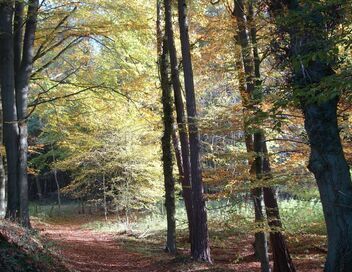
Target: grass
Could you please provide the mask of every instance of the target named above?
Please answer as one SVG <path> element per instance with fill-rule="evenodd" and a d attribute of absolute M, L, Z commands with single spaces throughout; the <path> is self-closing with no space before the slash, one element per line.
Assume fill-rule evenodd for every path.
<path fill-rule="evenodd" d="M 299 200 L 291 199 L 279 202 L 281 216 L 285 232 L 291 235 L 300 234 L 305 234 L 326 235 L 326 231 L 323 214 L 322 207 L 319 201 L 313 200 Z M 254 211 L 251 202 L 240 203 L 234 200 L 222 200 L 216 201 L 212 200 L 207 203 L 209 229 L 217 232 L 254 233 L 256 228 L 253 222 Z M 89 222 L 84 226 L 97 231 L 122 233 L 129 232 L 138 234 L 143 237 L 166 231 L 166 214 L 164 210 L 160 208 L 160 205 L 156 205 L 152 210 L 141 214 L 132 214 L 129 218 L 129 223 L 126 224 L 125 216 L 110 216 L 107 221 L 101 220 L 100 216 L 96 221 L 96 216 L 92 216 L 93 221 Z M 77 216 L 80 212 L 80 208 L 78 204 L 74 202 L 67 202 L 61 205 L 60 212 L 57 205 L 48 203 L 31 203 L 30 208 L 30 214 L 44 221 L 54 219 L 71 218 Z M 176 204 L 176 218 L 177 230 L 182 232 L 187 229 L 187 219 L 185 209 L 181 201 Z"/>
<path fill-rule="evenodd" d="M 291 200 L 289 201 L 284 201 L 280 203 L 280 210 L 283 223 L 285 230 L 292 235 L 297 234 L 305 234 L 326 235 L 326 230 L 322 207 L 321 203 L 317 201 L 303 201 Z"/>
<path fill-rule="evenodd" d="M 30 215 L 34 217 L 39 218 L 43 220 L 52 218 L 61 217 L 71 217 L 79 213 L 79 205 L 74 202 L 67 202 L 61 205 L 61 206 L 60 210 L 58 206 L 55 202 L 46 202 L 42 203 L 36 202 L 31 202 L 29 208 Z"/>
<path fill-rule="evenodd" d="M 228 200 L 224 201 L 211 201 L 207 203 L 209 231 L 212 241 L 219 241 L 219 243 L 228 236 L 235 234 L 239 235 L 241 234 L 245 235 L 252 234 L 257 230 L 256 226 L 253 221 L 253 216 L 254 212 L 251 203 L 242 204 L 234 203 Z M 292 200 L 280 201 L 280 211 L 285 233 L 289 236 L 302 235 L 317 235 L 326 236 L 326 231 L 322 209 L 320 202 L 312 201 Z M 107 221 L 97 220 L 86 224 L 85 227 L 97 231 L 120 233 L 129 233 L 141 238 L 157 236 L 158 234 L 166 232 L 166 214 L 157 209 L 145 215 L 130 221 L 128 227 L 124 220 L 120 220 L 115 218 L 111 218 Z M 177 206 L 176 212 L 177 228 L 177 233 L 187 233 L 187 228 L 186 213 L 183 205 L 180 201 Z"/>
<path fill-rule="evenodd" d="M 66 203 L 62 205 L 61 214 L 49 204 L 40 205 L 36 204 L 31 204 L 31 210 L 44 221 L 53 222 L 75 221 L 80 223 L 83 228 L 87 228 L 97 232 L 104 232 L 116 234 L 116 243 L 128 251 L 140 254 L 152 258 L 162 266 L 171 264 L 175 262 L 176 271 L 198 271 L 189 260 L 189 248 L 186 215 L 183 203 L 179 201 L 176 209 L 177 229 L 177 245 L 179 254 L 174 258 L 161 253 L 164 246 L 166 234 L 166 215 L 165 210 L 160 203 L 151 210 L 140 213 L 131 213 L 128 225 L 124 214 L 117 215 L 110 215 L 106 222 L 102 213 L 91 215 L 78 215 L 80 209 L 77 203 Z M 227 271 L 228 266 L 236 266 L 240 267 L 247 262 L 252 250 L 253 235 L 257 229 L 253 221 L 254 213 L 251 201 L 243 202 L 234 199 L 207 202 L 209 232 L 214 260 L 216 265 L 211 267 L 212 271 Z M 323 263 L 326 247 L 326 232 L 321 204 L 319 201 L 291 199 L 279 202 L 281 216 L 288 245 L 295 261 L 304 266 L 303 261 L 308 262 L 317 268 Z M 315 259 L 314 263 L 310 262 L 311 257 Z M 203 271 L 210 271 L 206 266 Z M 219 270 L 213 270 L 219 266 Z"/>

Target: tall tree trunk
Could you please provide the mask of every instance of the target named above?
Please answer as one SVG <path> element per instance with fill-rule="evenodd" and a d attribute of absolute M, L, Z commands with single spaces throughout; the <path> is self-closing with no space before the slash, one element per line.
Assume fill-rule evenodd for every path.
<path fill-rule="evenodd" d="M 0 69 L 1 91 L 3 114 L 3 131 L 4 143 L 6 151 L 8 183 L 8 201 L 6 217 L 13 220 L 17 218 L 19 207 L 17 175 L 18 155 L 18 144 L 19 134 L 18 130 L 16 106 L 15 95 L 14 53 L 13 50 L 13 36 L 12 32 L 13 14 L 13 1 L 2 1 L 0 4 Z"/>
<path fill-rule="evenodd" d="M 249 16 L 251 26 L 248 32 L 244 6 L 242 0 L 234 0 L 234 10 L 233 14 L 236 18 L 237 24 L 238 42 L 241 47 L 242 58 L 246 82 L 246 89 L 247 111 L 256 111 L 258 101 L 255 92 L 260 88 L 260 74 L 259 59 L 256 43 L 256 34 L 255 23 L 253 17 Z M 270 229 L 270 238 L 273 255 L 274 264 L 273 269 L 274 272 L 293 272 L 295 269 L 283 236 L 280 229 L 282 227 L 279 213 L 279 209 L 275 194 L 272 188 L 266 186 L 263 190 L 264 194 L 264 201 Z M 268 156 L 264 157 L 264 150 L 267 154 L 264 132 L 259 126 L 252 126 L 255 130 L 254 137 L 254 150 L 256 153 L 255 166 L 257 179 L 262 179 L 263 173 L 270 174 L 270 168 Z M 251 2 L 249 8 L 249 15 L 253 15 L 253 7 Z M 248 36 L 250 32 L 253 49 L 251 49 L 250 40 Z M 263 263 L 267 267 L 265 259 Z M 261 269 L 264 269 L 263 264 Z"/>
<path fill-rule="evenodd" d="M 175 202 L 175 186 L 173 174 L 172 134 L 173 128 L 173 113 L 171 88 L 168 73 L 168 51 L 167 40 L 162 33 L 161 26 L 161 1 L 158 1 L 157 5 L 158 17 L 158 57 L 162 95 L 161 99 L 163 107 L 163 124 L 164 128 L 162 140 L 162 157 L 164 178 L 165 196 L 165 204 L 167 216 L 167 238 L 165 250 L 172 254 L 176 253 L 176 235 Z M 162 43 L 161 50 L 160 47 L 160 43 Z"/>
<path fill-rule="evenodd" d="M 188 119 L 190 151 L 191 170 L 192 190 L 192 200 L 193 214 L 192 229 L 197 231 L 192 231 L 192 240 L 191 249 L 192 257 L 198 261 L 212 262 L 210 254 L 209 240 L 207 220 L 207 215 L 204 196 L 204 188 L 202 180 L 202 175 L 200 159 L 200 138 L 197 121 L 196 99 L 195 95 L 193 73 L 188 29 L 187 10 L 186 0 L 178 0 L 178 12 L 181 44 L 184 76 L 184 83 L 186 95 L 186 102 Z"/>
<path fill-rule="evenodd" d="M 51 144 L 52 157 L 53 161 L 53 170 L 54 180 L 56 185 L 57 193 L 57 200 L 58 204 L 59 214 L 61 214 L 61 199 L 60 186 L 57 173 L 56 162 L 56 158 L 55 153 L 54 146 L 55 145 Z"/>
<path fill-rule="evenodd" d="M 167 38 L 169 57 L 170 55 L 171 75 L 172 83 L 174 92 L 174 96 L 176 113 L 176 118 L 178 126 L 180 138 L 183 171 L 182 186 L 183 196 L 185 204 L 187 214 L 190 237 L 192 236 L 192 220 L 193 216 L 192 201 L 192 188 L 191 179 L 190 160 L 189 141 L 187 133 L 186 115 L 183 101 L 181 87 L 179 77 L 177 54 L 174 38 L 173 26 L 172 21 L 172 11 L 171 4 L 170 0 L 164 0 L 165 14 L 165 31 Z"/>
<path fill-rule="evenodd" d="M 244 122 L 244 127 L 246 150 L 251 157 L 254 151 L 253 135 L 250 130 L 249 115 L 250 117 L 250 98 L 247 92 L 246 87 L 246 81 L 244 76 L 243 65 L 241 58 L 240 46 L 236 46 L 235 52 L 236 62 L 236 68 L 238 73 L 239 87 L 242 99 Z M 268 244 L 266 235 L 264 231 L 259 231 L 255 233 L 255 239 L 254 246 L 255 254 L 258 259 L 261 263 L 261 272 L 271 272 L 270 267 L 268 251 Z M 252 197 L 255 215 L 255 222 L 258 227 L 263 227 L 265 220 L 263 212 L 262 202 L 263 192 L 262 188 L 253 188 L 251 191 L 251 197 Z M 251 177 L 256 178 L 256 173 L 255 162 L 253 158 L 249 158 L 250 172 Z"/>
<path fill-rule="evenodd" d="M 331 11 L 329 2 L 315 6 L 310 6 L 308 10 L 297 1 L 289 2 L 278 0 L 273 0 L 270 7 L 272 13 L 277 20 L 278 31 L 287 33 L 290 39 L 289 54 L 288 58 L 292 65 L 294 92 L 300 100 L 311 150 L 308 168 L 314 175 L 319 189 L 328 235 L 328 252 L 324 272 L 345 272 L 352 271 L 352 186 L 349 166 L 345 158 L 341 142 L 337 117 L 337 107 L 339 98 L 335 90 L 327 89 L 325 82 L 320 88 L 320 84 L 325 78 L 334 76 L 332 64 L 337 58 L 330 55 L 336 51 L 328 37 L 336 25 L 326 23 L 332 19 L 337 21 L 337 17 L 341 16 L 337 10 L 331 15 L 324 13 L 324 9 Z M 300 20 L 301 24 L 282 28 L 282 16 L 289 17 L 291 13 L 303 16 Z M 324 99 L 318 101 L 311 98 L 312 94 L 316 96 L 325 94 Z M 319 58 L 314 60 L 313 56 L 316 52 L 319 47 Z M 313 92 L 309 95 L 303 95 L 304 92 Z M 300 62 L 300 65 L 293 65 Z M 341 8 L 342 13 L 345 8 Z"/>
<path fill-rule="evenodd" d="M 20 220 L 22 225 L 26 227 L 30 227 L 29 213 L 28 186 L 27 164 L 28 156 L 28 132 L 27 119 L 28 101 L 29 83 L 33 65 L 34 48 L 34 44 L 37 22 L 37 14 L 39 6 L 39 0 L 30 0 L 28 3 L 28 7 L 22 53 L 22 60 L 18 55 L 16 58 L 16 65 L 18 61 L 17 59 L 21 59 L 18 69 L 15 74 L 16 103 L 19 131 L 19 153 L 18 176 L 20 207 Z M 21 36 L 20 28 L 23 26 L 19 26 L 18 33 L 15 34 Z M 21 37 L 16 40 L 16 42 L 21 42 Z M 20 47 L 20 44 L 15 44 L 15 48 Z M 19 15 L 15 17 L 21 17 Z M 22 21 L 19 18 L 18 21 Z"/>

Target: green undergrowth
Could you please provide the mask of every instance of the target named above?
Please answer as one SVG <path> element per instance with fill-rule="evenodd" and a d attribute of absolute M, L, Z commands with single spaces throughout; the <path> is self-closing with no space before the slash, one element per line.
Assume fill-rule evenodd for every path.
<path fill-rule="evenodd" d="M 257 230 L 262 229 L 267 232 L 269 231 L 269 226 L 259 227 L 253 223 L 254 212 L 251 203 L 242 204 L 229 200 L 211 201 L 207 202 L 208 216 L 209 234 L 212 246 L 223 248 L 229 247 L 229 243 L 240 242 L 241 240 L 248 239 L 248 235 L 253 235 Z M 310 241 L 320 247 L 325 246 L 326 235 L 326 231 L 322 209 L 320 202 L 313 200 L 299 200 L 291 199 L 279 202 L 284 234 L 292 245 L 299 247 L 305 246 L 309 249 L 312 245 L 308 242 Z M 119 240 L 124 240 L 124 245 L 132 248 L 138 240 L 148 244 L 148 247 L 141 246 L 137 248 L 150 253 L 154 253 L 151 247 L 157 247 L 155 251 L 158 251 L 163 246 L 166 233 L 166 214 L 158 209 L 147 215 L 130 220 L 129 224 L 122 218 L 109 218 L 107 221 L 103 220 L 95 220 L 84 225 L 84 227 L 97 231 L 114 233 L 119 236 Z M 185 210 L 182 203 L 178 203 L 176 211 L 178 247 L 187 249 L 187 227 Z"/>
<path fill-rule="evenodd" d="M 39 234 L 34 231 L 29 231 L 24 229 L 13 223 L 11 223 L 5 220 L 0 220 L 0 271 L 13 272 L 49 272 L 53 271 L 62 272 L 68 272 L 56 255 L 53 252 L 51 248 L 51 244 L 46 241 L 43 241 Z"/>
<path fill-rule="evenodd" d="M 92 214 L 88 213 L 82 214 L 77 203 L 67 203 L 62 205 L 60 214 L 51 209 L 52 205 L 37 207 L 37 214 L 42 222 L 55 223 L 73 222 L 93 231 L 109 233 L 116 235 L 116 243 L 127 251 L 138 253 L 151 258 L 161 267 L 173 264 L 173 271 L 209 271 L 206 265 L 202 269 L 198 270 L 189 259 L 189 248 L 187 223 L 185 209 L 181 200 L 176 206 L 177 243 L 178 253 L 177 257 L 162 253 L 165 245 L 166 229 L 166 214 L 163 206 L 160 202 L 154 209 L 142 212 L 129 212 L 129 214 L 110 214 L 106 221 L 100 209 Z M 242 262 L 243 248 L 247 247 L 247 253 L 251 251 L 250 245 L 253 241 L 253 235 L 259 228 L 254 223 L 254 212 L 250 199 L 244 203 L 242 199 L 227 199 L 223 200 L 212 200 L 207 202 L 209 236 L 216 265 L 211 269 L 220 269 L 215 271 L 227 271 L 226 264 Z M 310 254 L 324 258 L 326 247 L 326 232 L 321 204 L 313 198 L 301 200 L 293 199 L 279 201 L 280 210 L 284 233 L 294 258 L 311 258 Z M 262 228 L 268 233 L 268 225 Z"/>
<path fill-rule="evenodd" d="M 56 202 L 48 201 L 45 202 L 31 202 L 29 207 L 30 215 L 34 217 L 38 218 L 42 220 L 48 220 L 54 218 L 71 218 L 75 216 L 79 213 L 81 209 L 79 205 L 75 202 L 65 202 L 61 205 L 60 209 Z"/>
<path fill-rule="evenodd" d="M 60 214 L 51 209 L 52 205 L 37 207 L 37 213 L 43 222 L 61 223 L 74 221 L 83 227 L 98 232 L 106 232 L 116 235 L 116 241 L 125 249 L 158 259 L 160 253 L 164 249 L 166 233 L 166 214 L 162 204 L 156 205 L 153 210 L 141 212 L 131 212 L 127 215 L 122 213 L 118 215 L 110 214 L 106 221 L 101 212 L 82 215 L 78 206 L 75 202 L 62 205 Z M 324 254 L 326 247 L 326 232 L 321 203 L 314 198 L 301 200 L 293 199 L 279 201 L 280 213 L 283 225 L 282 230 L 286 237 L 291 251 L 295 254 L 314 251 Z M 268 226 L 259 227 L 254 224 L 254 213 L 251 201 L 244 202 L 240 199 L 227 199 L 223 200 L 212 200 L 207 202 L 209 234 L 212 247 L 225 251 L 235 245 L 252 243 L 254 233 L 259 230 L 269 231 Z M 188 256 L 189 247 L 186 215 L 183 203 L 179 201 L 176 206 L 177 246 L 179 250 L 180 256 Z M 52 212 L 49 217 L 48 212 Z"/>
<path fill-rule="evenodd" d="M 69 202 L 61 205 L 60 211 L 57 205 L 48 203 L 31 203 L 30 210 L 31 215 L 43 221 L 66 221 L 81 215 L 87 218 L 87 223 L 83 226 L 96 231 L 111 232 L 119 234 L 127 233 L 142 238 L 152 236 L 166 231 L 166 214 L 165 210 L 160 203 L 154 207 L 154 209 L 142 212 L 130 212 L 127 216 L 124 214 L 114 215 L 110 215 L 107 220 L 103 220 L 102 211 L 86 208 L 85 214 L 82 215 L 80 206 L 74 202 Z M 241 200 L 231 199 L 213 200 L 207 202 L 208 219 L 210 232 L 232 233 L 243 234 L 253 234 L 258 230 L 258 226 L 253 223 L 254 215 L 253 207 L 251 201 L 242 202 Z M 280 213 L 285 233 L 289 235 L 326 235 L 326 231 L 321 203 L 314 198 L 310 200 L 300 200 L 294 199 L 279 201 Z M 181 200 L 176 204 L 176 221 L 177 231 L 183 231 L 187 229 L 187 219 L 185 209 Z M 264 230 L 268 231 L 268 226 L 264 226 Z"/>
<path fill-rule="evenodd" d="M 306 201 L 292 199 L 279 202 L 281 218 L 284 228 L 284 232 L 291 235 L 300 234 L 326 235 L 326 231 L 322 209 L 320 202 L 312 200 Z M 232 203 L 231 201 L 211 201 L 207 204 L 209 227 L 210 231 L 214 230 L 223 232 L 248 233 L 253 233 L 257 230 L 256 226 L 253 222 L 254 212 L 251 203 L 241 204 Z M 84 226 L 97 231 L 121 233 L 134 233 L 143 237 L 149 236 L 166 230 L 166 215 L 164 211 L 156 210 L 145 215 L 129 219 L 129 223 L 122 217 L 117 217 L 109 218 L 107 221 L 101 220 L 92 221 Z M 179 203 L 176 210 L 177 231 L 181 231 L 187 229 L 186 215 L 183 205 Z"/>

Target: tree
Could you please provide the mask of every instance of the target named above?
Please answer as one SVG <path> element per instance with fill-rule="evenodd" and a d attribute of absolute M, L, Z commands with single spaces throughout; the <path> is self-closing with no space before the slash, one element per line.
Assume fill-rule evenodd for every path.
<path fill-rule="evenodd" d="M 13 41 L 13 34 L 12 30 L 13 24 L 13 1 L 2 1 L 0 4 L 0 65 L 1 89 L 2 104 L 3 116 L 3 134 L 6 151 L 8 180 L 8 201 L 6 218 L 17 219 L 19 207 L 17 174 L 18 162 L 18 148 L 19 132 L 17 123 L 17 119 L 15 91 L 15 75 L 14 64 Z"/>
<path fill-rule="evenodd" d="M 16 106 L 19 131 L 19 161 L 17 173 L 20 204 L 20 216 L 21 224 L 27 227 L 30 226 L 29 218 L 28 187 L 27 165 L 28 147 L 28 128 L 27 124 L 29 85 L 33 67 L 35 34 L 36 32 L 39 4 L 39 0 L 28 0 L 28 8 L 24 33 L 23 44 L 21 40 L 23 23 L 23 1 L 16 1 L 14 29 L 15 36 L 14 41 L 15 80 Z"/>
<path fill-rule="evenodd" d="M 287 53 L 286 57 L 290 64 L 292 75 L 292 87 L 294 96 L 299 102 L 300 107 L 304 115 L 305 125 L 309 140 L 311 150 L 308 168 L 314 174 L 319 190 L 327 228 L 328 238 L 328 253 L 324 271 L 328 272 L 337 271 L 352 271 L 352 236 L 350 231 L 352 227 L 352 188 L 350 171 L 343 152 L 337 118 L 337 109 L 342 89 L 332 85 L 328 81 L 335 82 L 334 78 L 338 77 L 334 69 L 338 66 L 337 60 L 336 37 L 334 30 L 338 25 L 343 24 L 343 13 L 348 10 L 348 1 L 334 2 L 335 1 L 303 3 L 299 1 L 284 1 L 277 0 L 269 2 L 271 12 L 275 20 L 278 33 L 288 39 Z"/>
<path fill-rule="evenodd" d="M 36 28 L 37 14 L 39 6 L 39 1 L 33 0 L 29 0 L 28 4 L 26 20 L 24 20 L 24 2 L 20 1 L 2 1 L 1 6 L 2 17 L 1 30 L 2 48 L 0 48 L 3 60 L 1 70 L 2 104 L 3 102 L 4 141 L 6 149 L 8 172 L 8 197 L 7 218 L 14 220 L 18 219 L 23 226 L 30 227 L 28 207 L 28 189 L 27 168 L 28 136 L 26 118 L 27 120 L 28 94 L 30 77 L 32 72 L 33 60 L 33 51 Z M 25 28 L 24 35 L 22 29 Z"/>
<path fill-rule="evenodd" d="M 161 1 L 158 1 L 157 6 L 157 22 L 158 54 L 159 69 L 162 93 L 162 97 L 161 97 L 163 108 L 163 124 L 164 130 L 162 140 L 162 156 L 164 180 L 165 192 L 165 203 L 167 215 L 167 232 L 166 251 L 172 253 L 176 253 L 176 232 L 175 209 L 175 181 L 173 175 L 173 162 L 172 145 L 173 123 L 173 113 L 171 89 L 168 72 L 168 52 L 167 39 L 161 28 Z"/>
<path fill-rule="evenodd" d="M 248 160 L 250 167 L 249 171 L 251 176 L 254 176 L 254 182 L 256 178 L 256 173 L 258 170 L 255 163 L 255 159 L 253 159 L 254 148 L 253 135 L 251 132 L 250 123 L 250 98 L 247 93 L 246 86 L 246 81 L 244 75 L 242 57 L 241 52 L 241 48 L 236 48 L 236 67 L 238 74 L 239 87 L 242 99 L 244 125 L 243 123 L 244 130 L 246 150 L 251 158 Z M 255 253 L 257 257 L 261 263 L 261 271 L 270 271 L 269 257 L 268 252 L 268 245 L 266 235 L 264 231 L 259 231 L 255 233 L 255 240 L 254 245 Z M 263 195 L 263 190 L 262 186 L 257 188 L 253 188 L 251 191 L 253 202 L 255 217 L 255 222 L 259 227 L 263 227 L 263 223 L 265 222 L 265 217 L 263 213 L 262 201 Z"/>
<path fill-rule="evenodd" d="M 250 30 L 248 29 L 245 16 L 245 8 L 242 0 L 235 0 L 233 13 L 237 21 L 238 33 L 238 42 L 241 47 L 242 58 L 246 84 L 246 91 L 243 95 L 244 104 L 248 112 L 254 112 L 258 110 L 258 102 L 255 96 L 255 88 L 260 88 L 260 73 L 258 55 L 256 51 L 255 26 L 255 22 L 251 22 Z M 274 191 L 271 187 L 265 186 L 263 190 L 264 194 L 264 201 L 269 225 L 271 229 L 270 238 L 273 254 L 274 264 L 273 271 L 295 271 L 292 261 L 283 236 L 280 230 L 282 226 L 279 213 L 279 209 L 276 197 Z M 254 135 L 253 140 L 249 139 L 254 144 L 247 144 L 247 150 L 256 152 L 256 157 L 254 162 L 257 179 L 270 178 L 270 172 L 271 172 L 264 132 L 258 123 L 253 125 Z M 261 254 L 262 269 L 269 270 L 268 264 L 265 255 L 265 244 Z M 250 39 L 247 33 L 251 33 L 252 43 L 254 50 L 253 52 L 250 45 Z M 245 127 L 248 134 L 248 123 Z M 252 145 L 254 150 L 250 150 Z"/>
<path fill-rule="evenodd" d="M 179 75 L 177 54 L 174 37 L 174 33 L 172 23 L 172 9 L 170 0 L 164 0 L 165 16 L 165 33 L 167 37 L 168 50 L 170 58 L 171 73 L 171 77 L 174 94 L 176 118 L 181 146 L 182 170 L 183 168 L 182 187 L 183 195 L 187 214 L 190 237 L 191 241 L 193 222 L 192 191 L 191 172 L 189 139 L 187 133 L 187 123 L 180 82 Z"/>
<path fill-rule="evenodd" d="M 178 0 L 178 13 L 182 56 L 182 60 L 184 75 L 184 84 L 186 95 L 186 104 L 188 119 L 188 130 L 190 149 L 191 180 L 192 184 L 192 231 L 191 253 L 194 260 L 200 261 L 211 262 L 207 218 L 207 214 L 205 205 L 204 190 L 202 179 L 202 175 L 200 159 L 200 137 L 197 122 L 197 118 L 196 99 L 195 95 L 193 73 L 190 44 L 188 29 L 187 12 L 187 5 L 185 0 Z"/>

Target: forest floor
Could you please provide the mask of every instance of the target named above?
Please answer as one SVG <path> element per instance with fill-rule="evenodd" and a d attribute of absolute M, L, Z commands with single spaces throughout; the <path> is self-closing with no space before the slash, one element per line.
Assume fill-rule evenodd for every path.
<path fill-rule="evenodd" d="M 112 271 L 125 272 L 162 272 L 166 271 L 181 272 L 186 271 L 190 272 L 199 271 L 225 272 L 229 271 L 252 272 L 260 271 L 260 265 L 254 258 L 251 245 L 253 238 L 249 236 L 240 236 L 228 238 L 223 246 L 212 246 L 212 256 L 214 260 L 214 265 L 196 264 L 189 260 L 187 245 L 184 241 L 179 243 L 179 253 L 176 257 L 163 253 L 163 244 L 154 240 L 135 237 L 131 234 L 115 234 L 111 232 L 99 232 L 84 227 L 91 219 L 87 217 L 76 216 L 78 217 L 57 221 L 44 222 L 34 221 L 34 225 L 48 241 L 52 241 L 55 245 L 58 254 L 63 260 L 69 270 L 84 272 Z M 324 250 L 315 246 L 314 238 L 301 236 L 303 237 L 291 237 L 288 242 L 298 271 L 307 272 L 316 272 L 321 271 L 324 260 Z"/>

